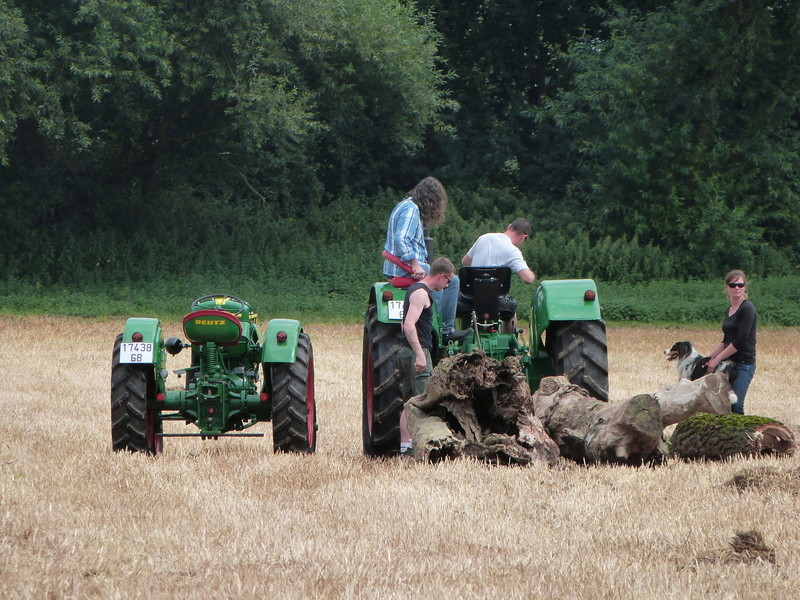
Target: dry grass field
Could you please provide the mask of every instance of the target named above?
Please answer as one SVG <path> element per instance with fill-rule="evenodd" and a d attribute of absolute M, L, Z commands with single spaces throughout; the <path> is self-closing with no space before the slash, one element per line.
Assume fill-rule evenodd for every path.
<path fill-rule="evenodd" d="M 166 438 L 164 455 L 154 457 L 111 453 L 109 401 L 111 350 L 123 320 L 96 321 L 65 318 L 0 316 L 0 597 L 56 599 L 163 598 L 254 598 L 485 599 L 576 598 L 665 599 L 793 598 L 800 587 L 800 487 L 788 484 L 737 491 L 724 483 L 745 469 L 764 465 L 787 471 L 800 465 L 800 458 L 739 460 L 716 464 L 689 464 L 673 461 L 656 468 L 588 467 L 567 463 L 555 469 L 498 467 L 469 461 L 429 465 L 404 460 L 376 461 L 362 457 L 360 434 L 360 326 L 306 325 L 314 345 L 320 434 L 316 456 L 272 455 L 268 424 L 265 438 L 204 441 L 194 438 Z M 612 398 L 617 399 L 655 390 L 675 380 L 675 371 L 659 352 L 677 340 L 691 339 L 701 351 L 711 349 L 720 334 L 707 330 L 612 326 L 608 333 Z M 796 330 L 760 331 L 758 370 L 746 404 L 746 412 L 778 418 L 797 432 L 800 421 L 800 333 Z M 728 543 L 737 531 L 758 529 L 775 552 L 775 560 L 735 561 Z M 165 324 L 166 335 L 180 335 L 178 322 Z"/>

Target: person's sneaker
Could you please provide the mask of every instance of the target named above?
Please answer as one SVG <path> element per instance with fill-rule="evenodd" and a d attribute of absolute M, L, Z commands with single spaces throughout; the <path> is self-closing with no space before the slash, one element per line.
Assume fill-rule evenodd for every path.
<path fill-rule="evenodd" d="M 471 327 L 463 330 L 456 330 L 448 332 L 444 332 L 442 335 L 442 339 L 444 343 L 448 343 L 452 341 L 458 341 L 462 340 L 473 333 L 473 329 Z"/>

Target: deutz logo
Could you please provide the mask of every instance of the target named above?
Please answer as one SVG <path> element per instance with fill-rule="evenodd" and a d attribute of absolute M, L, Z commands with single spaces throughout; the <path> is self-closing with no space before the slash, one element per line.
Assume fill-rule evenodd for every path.
<path fill-rule="evenodd" d="M 223 325 L 227 322 L 223 320 L 214 320 L 200 319 L 196 319 L 195 322 L 196 325 Z"/>

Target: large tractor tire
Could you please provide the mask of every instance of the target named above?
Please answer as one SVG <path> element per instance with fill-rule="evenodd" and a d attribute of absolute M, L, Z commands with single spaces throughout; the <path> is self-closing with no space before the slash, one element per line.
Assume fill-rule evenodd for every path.
<path fill-rule="evenodd" d="M 313 350 L 309 336 L 302 332 L 299 337 L 295 361 L 291 363 L 277 363 L 272 365 L 272 405 L 273 447 L 275 452 L 315 453 L 317 436 L 317 426 L 314 387 L 314 371 Z"/>
<path fill-rule="evenodd" d="M 363 450 L 366 455 L 375 457 L 397 455 L 400 450 L 400 418 L 403 408 L 403 402 L 400 390 L 400 377 L 398 359 L 399 344 L 398 339 L 399 325 L 382 323 L 377 319 L 377 307 L 372 305 L 367 308 L 364 329 L 362 364 L 362 428 Z"/>
<path fill-rule="evenodd" d="M 148 400 L 155 392 L 154 374 L 152 365 L 121 364 L 119 361 L 122 333 L 116 337 L 112 358 L 111 399 L 112 446 L 114 451 L 143 452 L 149 454 L 160 454 L 163 450 L 163 439 L 159 434 L 163 433 L 163 424 L 156 411 L 148 407 Z"/>
<path fill-rule="evenodd" d="M 583 388 L 593 397 L 602 401 L 608 401 L 609 396 L 608 373 L 608 359 L 605 324 L 600 319 L 591 321 L 575 321 L 551 325 L 553 361 L 556 375 L 565 375 L 570 382 Z"/>

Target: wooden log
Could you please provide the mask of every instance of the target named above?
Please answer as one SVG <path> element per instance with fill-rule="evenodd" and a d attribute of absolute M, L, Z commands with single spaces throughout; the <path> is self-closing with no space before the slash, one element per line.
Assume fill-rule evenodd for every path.
<path fill-rule="evenodd" d="M 653 394 L 660 404 L 662 421 L 664 427 L 680 422 L 697 413 L 708 413 L 718 415 L 730 414 L 732 404 L 737 399 L 724 373 L 713 373 L 693 381 L 684 379 L 677 383 L 661 389 Z"/>
<path fill-rule="evenodd" d="M 585 390 L 572 384 L 563 376 L 543 377 L 538 391 L 533 396 L 534 414 L 541 419 L 549 435 L 557 444 L 563 456 L 579 462 L 606 462 L 628 464 L 640 464 L 653 458 L 659 444 L 662 432 L 660 404 L 652 395 L 639 395 L 621 403 L 608 403 L 599 401 L 589 396 Z"/>
<path fill-rule="evenodd" d="M 412 443 L 412 449 L 414 456 L 417 460 L 435 462 L 448 458 L 456 458 L 463 454 L 466 441 L 455 436 L 442 418 L 429 414 L 412 404 L 408 403 L 404 407 L 408 420 L 410 433 L 413 440 L 419 440 L 423 443 Z"/>
<path fill-rule="evenodd" d="M 519 464 L 542 462 L 552 465 L 559 460 L 558 448 L 534 415 L 530 390 L 518 359 L 511 356 L 500 362 L 477 351 L 469 354 L 459 354 L 442 360 L 433 371 L 424 394 L 411 398 L 405 405 L 414 456 L 419 460 L 438 460 L 465 455 L 488 461 Z"/>
<path fill-rule="evenodd" d="M 707 414 L 697 414 L 677 425 L 670 441 L 670 454 L 684 459 L 693 460 L 703 459 L 712 460 L 720 460 L 738 455 L 755 456 L 767 454 L 793 455 L 795 447 L 794 436 L 790 429 L 778 421 L 765 417 L 733 414 L 720 416 Z"/>

